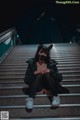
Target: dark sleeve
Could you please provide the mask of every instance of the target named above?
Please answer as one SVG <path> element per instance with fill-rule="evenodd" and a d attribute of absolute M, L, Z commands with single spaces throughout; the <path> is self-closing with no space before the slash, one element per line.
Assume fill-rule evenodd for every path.
<path fill-rule="evenodd" d="M 58 70 L 56 66 L 56 65 L 52 66 L 51 65 L 51 69 L 54 73 L 58 72 Z"/>
<path fill-rule="evenodd" d="M 55 61 L 52 62 L 55 62 L 51 65 L 50 69 L 52 77 L 57 81 L 55 82 L 61 82 L 63 78 L 61 73 L 59 73 L 59 72 L 56 65 L 59 64 Z"/>
<path fill-rule="evenodd" d="M 32 74 L 32 70 L 29 62 L 28 65 L 25 76 L 24 81 L 26 84 L 29 84 L 31 79 Z"/>
<path fill-rule="evenodd" d="M 58 71 L 57 66 L 55 65 L 59 64 L 54 60 L 52 60 L 52 62 L 50 66 L 50 70 L 54 72 L 55 73 L 59 72 Z"/>

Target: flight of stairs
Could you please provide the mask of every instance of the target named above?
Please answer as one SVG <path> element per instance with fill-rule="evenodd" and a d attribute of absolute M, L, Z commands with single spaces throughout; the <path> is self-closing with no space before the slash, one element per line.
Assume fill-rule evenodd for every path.
<path fill-rule="evenodd" d="M 15 46 L 8 56 L 6 58 L 0 65 L 0 111 L 9 111 L 9 115 L 10 119 L 20 120 L 24 119 L 23 120 L 32 118 L 52 118 L 58 120 L 72 120 L 73 118 L 76 120 L 80 120 L 80 46 L 77 44 L 72 44 L 65 43 L 61 44 L 54 44 L 54 45 L 51 51 L 51 58 L 55 59 L 58 63 L 57 67 L 58 67 L 59 72 L 61 72 L 63 76 L 63 81 L 60 83 L 71 91 L 70 92 L 69 94 L 60 94 L 61 103 L 59 107 L 60 108 L 52 109 L 51 108 L 51 104 L 46 94 L 37 94 L 36 98 L 34 100 L 34 108 L 32 112 L 27 112 L 25 108 L 25 103 L 26 103 L 25 99 L 26 99 L 28 95 L 25 95 L 23 91 L 24 88 L 28 89 L 26 88 L 30 87 L 24 83 L 24 79 L 27 67 L 26 59 L 27 60 L 30 58 L 34 57 L 35 53 L 36 53 L 37 47 L 39 45 L 21 45 Z"/>

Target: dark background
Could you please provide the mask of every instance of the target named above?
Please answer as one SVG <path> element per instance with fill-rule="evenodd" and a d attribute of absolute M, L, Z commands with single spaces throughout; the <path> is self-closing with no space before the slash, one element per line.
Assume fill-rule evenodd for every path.
<path fill-rule="evenodd" d="M 1 0 L 0 3 L 0 33 L 14 26 L 22 42 L 22 44 L 34 44 L 42 42 L 45 43 L 52 43 L 70 42 L 75 35 L 78 34 L 77 28 L 78 30 L 80 27 L 80 4 L 64 4 L 66 5 L 60 4 L 56 4 L 55 1 L 51 0 L 22 0 L 18 1 L 8 0 Z"/>

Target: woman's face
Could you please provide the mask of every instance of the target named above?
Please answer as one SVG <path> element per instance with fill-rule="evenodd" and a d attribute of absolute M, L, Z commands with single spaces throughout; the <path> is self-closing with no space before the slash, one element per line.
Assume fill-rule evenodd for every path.
<path fill-rule="evenodd" d="M 43 56 L 45 56 L 46 58 L 47 54 L 47 51 L 45 51 L 42 49 L 41 48 L 38 54 L 38 55 Z"/>
<path fill-rule="evenodd" d="M 38 60 L 40 61 L 44 61 L 45 62 L 47 58 L 47 51 L 43 49 L 39 49 L 41 50 L 38 52 Z"/>

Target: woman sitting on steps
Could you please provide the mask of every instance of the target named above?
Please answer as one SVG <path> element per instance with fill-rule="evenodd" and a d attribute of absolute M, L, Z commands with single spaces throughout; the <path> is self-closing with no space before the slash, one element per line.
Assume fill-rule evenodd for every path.
<path fill-rule="evenodd" d="M 69 93 L 69 90 L 61 86 L 60 83 L 61 82 L 63 78 L 61 73 L 58 72 L 57 67 L 56 68 L 57 63 L 56 61 L 50 58 L 50 51 L 53 46 L 52 44 L 50 45 L 49 46 L 49 47 L 43 45 L 39 45 L 36 53 L 34 58 L 32 58 L 27 61 L 28 65 L 28 66 L 25 76 L 25 83 L 29 85 L 29 96 L 26 100 L 26 108 L 29 109 L 33 109 L 34 99 L 36 95 L 36 93 L 44 88 L 49 90 L 50 91 L 51 91 L 53 98 L 52 96 L 52 101 L 51 106 L 54 107 L 58 107 L 60 103 L 60 99 L 58 95 L 59 94 L 65 93 Z"/>

